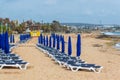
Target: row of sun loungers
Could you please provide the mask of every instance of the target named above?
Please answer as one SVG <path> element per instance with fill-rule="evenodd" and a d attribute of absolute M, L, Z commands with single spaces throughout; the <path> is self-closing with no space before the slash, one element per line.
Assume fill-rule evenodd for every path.
<path fill-rule="evenodd" d="M 29 41 L 30 37 L 31 38 L 30 34 L 22 34 L 20 35 L 20 39 L 19 43 L 24 43 L 28 41 Z"/>
<path fill-rule="evenodd" d="M 27 39 L 19 41 L 19 43 L 25 43 L 29 41 L 29 39 Z"/>
<path fill-rule="evenodd" d="M 51 58 L 57 63 L 61 66 L 66 67 L 68 69 L 73 70 L 71 71 L 75 72 L 82 69 L 83 70 L 88 70 L 93 71 L 97 73 L 99 73 L 101 71 L 102 67 L 103 66 L 99 66 L 94 64 L 88 64 L 87 62 L 76 57 L 68 56 L 67 54 L 63 53 L 62 53 L 59 51 L 53 48 L 51 48 L 47 46 L 45 46 L 41 44 L 37 44 L 37 46 L 36 47 L 42 51 L 42 52 L 46 54 Z"/>
<path fill-rule="evenodd" d="M 13 54 L 12 53 L 8 54 L 3 53 L 3 50 L 0 49 L 0 69 L 3 69 L 5 67 L 18 67 L 18 68 L 23 70 L 24 69 L 25 70 L 26 69 L 28 64 L 30 63 L 26 62 L 19 57 L 19 55 Z"/>

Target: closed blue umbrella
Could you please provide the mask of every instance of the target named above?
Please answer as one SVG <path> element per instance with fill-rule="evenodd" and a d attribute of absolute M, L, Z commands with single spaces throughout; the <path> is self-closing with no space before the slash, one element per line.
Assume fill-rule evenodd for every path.
<path fill-rule="evenodd" d="M 57 39 L 57 50 L 61 49 L 60 48 L 60 40 L 58 39 L 60 39 L 58 34 Z"/>
<path fill-rule="evenodd" d="M 14 35 L 11 35 L 10 38 L 10 43 L 14 43 L 15 42 L 14 37 Z"/>
<path fill-rule="evenodd" d="M 55 38 L 57 41 L 58 36 L 56 33 Z"/>
<path fill-rule="evenodd" d="M 62 53 L 66 52 L 65 51 L 65 46 L 64 37 L 61 38 L 62 45 L 61 49 L 62 47 Z"/>
<path fill-rule="evenodd" d="M 44 35 L 43 39 L 44 37 L 43 41 L 44 39 L 44 43 L 43 43 L 45 47 L 45 42 L 46 40 Z"/>
<path fill-rule="evenodd" d="M 46 46 L 48 46 L 48 36 L 46 36 Z"/>
<path fill-rule="evenodd" d="M 12 35 L 10 35 L 10 43 L 12 43 Z"/>
<path fill-rule="evenodd" d="M 21 41 L 22 41 L 24 37 L 21 33 Z"/>
<path fill-rule="evenodd" d="M 21 41 L 24 39 L 24 35 L 22 33 L 21 36 Z"/>
<path fill-rule="evenodd" d="M 41 34 L 38 38 L 38 43 L 41 44 Z"/>
<path fill-rule="evenodd" d="M 3 32 L 2 37 L 1 43 L 3 44 L 1 44 L 2 48 L 1 46 L 2 50 L 5 50 L 5 34 Z"/>
<path fill-rule="evenodd" d="M 42 45 L 43 41 L 43 37 L 41 33 L 40 35 L 40 40 L 41 40 L 40 42 Z"/>
<path fill-rule="evenodd" d="M 72 52 L 72 46 L 71 41 L 71 37 L 69 35 L 68 44 L 68 55 L 71 56 Z"/>
<path fill-rule="evenodd" d="M 60 35 L 60 41 L 62 41 L 62 35 Z"/>
<path fill-rule="evenodd" d="M 23 40 L 25 40 L 26 39 L 26 35 L 24 33 L 23 35 Z"/>
<path fill-rule="evenodd" d="M 56 43 L 55 34 L 53 37 L 53 48 L 55 48 Z"/>
<path fill-rule="evenodd" d="M 55 33 L 53 33 L 52 32 L 51 37 L 55 37 Z"/>
<path fill-rule="evenodd" d="M 23 36 L 23 40 L 25 40 L 26 39 L 26 35 L 24 34 Z"/>
<path fill-rule="evenodd" d="M 77 55 L 75 56 L 79 57 L 81 54 L 81 38 L 80 34 L 78 34 L 77 39 L 77 47 L 76 45 L 77 49 Z"/>
<path fill-rule="evenodd" d="M 44 46 L 44 36 L 42 36 L 42 43 Z"/>
<path fill-rule="evenodd" d="M 2 47 L 2 35 L 0 33 L 0 50 Z"/>
<path fill-rule="evenodd" d="M 9 52 L 9 43 L 8 36 L 8 32 L 5 32 L 5 53 L 8 54 Z"/>
<path fill-rule="evenodd" d="M 38 44 L 40 44 L 41 40 L 39 35 L 38 40 Z"/>
<path fill-rule="evenodd" d="M 15 39 L 13 34 L 13 43 L 15 43 Z"/>
<path fill-rule="evenodd" d="M 50 35 L 49 40 L 49 47 L 51 47 L 52 40 Z"/>

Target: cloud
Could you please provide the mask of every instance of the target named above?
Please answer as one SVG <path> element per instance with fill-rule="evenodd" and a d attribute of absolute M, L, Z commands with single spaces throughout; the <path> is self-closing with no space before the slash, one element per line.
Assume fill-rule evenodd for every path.
<path fill-rule="evenodd" d="M 0 17 L 10 17 L 12 19 L 21 19 L 19 20 L 26 19 L 32 19 L 40 21 L 38 20 L 44 19 L 44 21 L 51 21 L 55 19 L 60 20 L 63 22 L 81 22 L 87 22 L 91 21 L 93 24 L 96 19 L 96 21 L 102 19 L 106 20 L 108 23 L 112 17 L 113 22 L 118 20 L 118 22 L 120 21 L 119 18 L 120 10 L 118 6 L 120 5 L 120 1 L 118 0 L 112 1 L 114 0 L 108 0 L 110 1 L 104 0 L 0 0 Z"/>

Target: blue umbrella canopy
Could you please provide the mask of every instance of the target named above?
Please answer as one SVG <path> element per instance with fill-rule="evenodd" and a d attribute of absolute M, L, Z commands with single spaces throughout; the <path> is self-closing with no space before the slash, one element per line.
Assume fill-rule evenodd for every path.
<path fill-rule="evenodd" d="M 52 32 L 51 37 L 55 37 L 55 33 L 53 33 Z"/>
<path fill-rule="evenodd" d="M 53 37 L 53 48 L 55 48 L 56 43 L 55 34 Z"/>
<path fill-rule="evenodd" d="M 60 35 L 60 41 L 62 41 L 62 35 Z"/>
<path fill-rule="evenodd" d="M 48 36 L 46 36 L 46 46 L 48 46 Z"/>
<path fill-rule="evenodd" d="M 38 43 L 41 44 L 41 34 L 38 38 Z"/>
<path fill-rule="evenodd" d="M 71 41 L 71 37 L 69 35 L 68 42 L 68 55 L 71 56 L 72 52 L 72 46 Z"/>
<path fill-rule="evenodd" d="M 66 52 L 65 51 L 65 46 L 64 37 L 61 38 L 62 45 L 61 49 L 62 47 L 62 53 Z"/>
<path fill-rule="evenodd" d="M 2 34 L 0 34 L 0 50 L 2 47 Z"/>
<path fill-rule="evenodd" d="M 40 41 L 41 39 L 40 43 L 43 44 L 43 37 L 41 33 L 40 36 Z"/>
<path fill-rule="evenodd" d="M 81 54 L 81 38 L 80 34 L 78 34 L 77 39 L 77 47 L 76 45 L 77 49 L 76 52 L 77 50 L 77 55 L 75 56 L 79 57 Z"/>
<path fill-rule="evenodd" d="M 56 41 L 59 35 L 57 33 L 55 36 Z"/>
<path fill-rule="evenodd" d="M 49 40 L 49 47 L 51 47 L 52 40 L 50 35 Z"/>
<path fill-rule="evenodd" d="M 5 53 L 8 54 L 9 52 L 9 43 L 8 36 L 8 32 L 5 32 Z"/>
<path fill-rule="evenodd" d="M 5 50 L 5 34 L 3 32 L 1 39 L 1 44 L 2 42 L 1 46 L 2 50 Z"/>
<path fill-rule="evenodd" d="M 10 43 L 12 43 L 12 35 L 10 35 Z"/>
<path fill-rule="evenodd" d="M 40 44 L 41 40 L 39 35 L 38 40 L 38 44 Z"/>
<path fill-rule="evenodd" d="M 57 39 L 57 50 L 61 49 L 60 48 L 60 39 L 58 34 Z"/>
<path fill-rule="evenodd" d="M 15 42 L 14 35 L 10 35 L 10 43 L 14 43 Z"/>
<path fill-rule="evenodd" d="M 13 34 L 13 44 L 15 41 L 14 35 Z"/>
<path fill-rule="evenodd" d="M 44 36 L 42 36 L 42 44 L 44 44 Z"/>
<path fill-rule="evenodd" d="M 45 42 L 46 44 L 45 40 L 46 42 L 45 35 L 43 41 L 44 39 L 44 43 L 43 43 L 45 47 Z"/>
<path fill-rule="evenodd" d="M 24 36 L 25 35 L 21 34 L 21 41 L 24 40 Z"/>
<path fill-rule="evenodd" d="M 25 35 L 21 34 L 21 41 L 24 40 L 24 36 Z"/>

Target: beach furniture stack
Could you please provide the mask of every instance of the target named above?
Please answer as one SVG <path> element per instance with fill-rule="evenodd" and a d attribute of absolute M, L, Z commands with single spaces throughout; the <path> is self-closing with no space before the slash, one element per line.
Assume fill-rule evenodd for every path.
<path fill-rule="evenodd" d="M 16 42 L 15 41 L 14 36 L 12 33 L 9 38 L 9 42 L 12 43 Z"/>
<path fill-rule="evenodd" d="M 20 34 L 20 43 L 24 43 L 28 41 L 31 37 L 30 34 Z"/>
<path fill-rule="evenodd" d="M 93 71 L 97 73 L 101 72 L 101 69 L 104 67 L 94 64 L 90 64 L 85 61 L 81 59 L 80 60 L 81 50 L 81 37 L 79 33 L 77 37 L 76 50 L 76 57 L 70 55 L 72 55 L 72 50 L 71 37 L 69 36 L 67 44 L 68 44 L 68 51 L 66 55 L 65 50 L 65 45 L 66 43 L 64 39 L 64 36 L 63 36 L 56 34 L 51 34 L 48 41 L 48 37 L 47 36 L 43 36 L 42 33 L 38 39 L 38 42 L 36 46 L 39 49 L 44 53 L 50 57 L 52 59 L 61 66 L 66 67 L 66 68 L 71 70 L 71 71 L 75 72 L 79 70 L 88 70 Z M 60 48 L 61 46 L 61 50 Z"/>
<path fill-rule="evenodd" d="M 22 70 L 24 70 L 28 67 L 26 66 L 30 63 L 24 61 L 20 58 L 21 57 L 15 54 L 9 53 L 11 54 L 6 54 L 0 53 L 0 69 L 3 69 L 5 67 L 17 67 Z"/>
<path fill-rule="evenodd" d="M 17 46 L 16 42 L 15 44 L 15 39 L 13 34 L 12 33 L 9 37 L 9 41 L 10 51 L 14 48 L 18 47 Z"/>
<path fill-rule="evenodd" d="M 3 67 L 19 67 L 21 69 L 26 69 L 28 64 L 30 63 L 26 62 L 20 58 L 21 57 L 17 55 L 10 52 L 10 48 L 8 36 L 8 32 L 6 32 L 1 34 L 0 35 L 0 69 L 3 69 Z"/>

